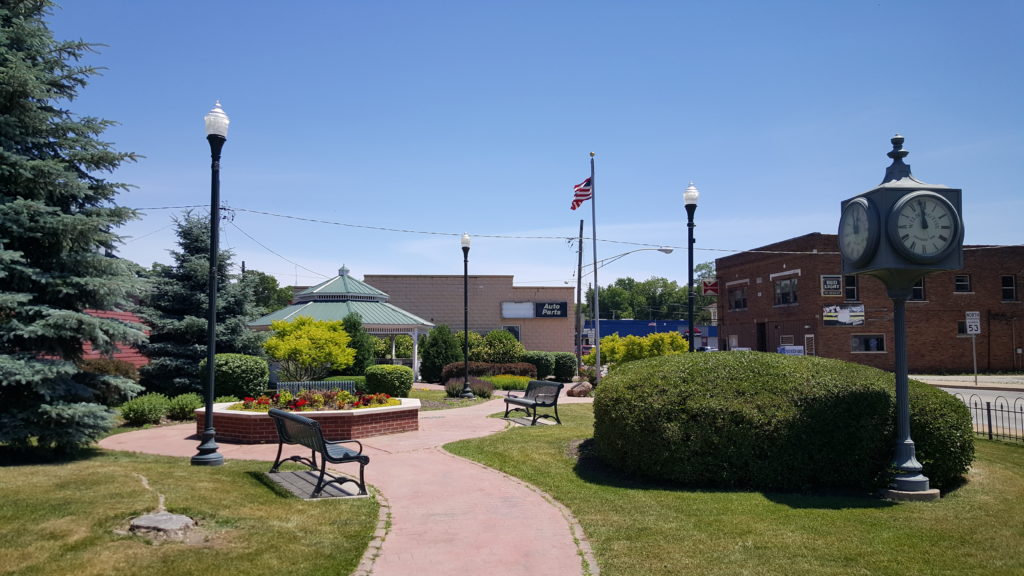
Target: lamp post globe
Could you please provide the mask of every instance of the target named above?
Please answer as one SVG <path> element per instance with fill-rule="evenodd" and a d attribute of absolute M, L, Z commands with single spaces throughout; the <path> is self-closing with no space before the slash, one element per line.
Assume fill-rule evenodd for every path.
<path fill-rule="evenodd" d="M 694 217 L 700 193 L 691 181 L 683 194 L 687 217 L 688 239 L 688 321 L 688 349 L 691 353 L 695 350 L 694 304 L 695 303 L 693 249 L 694 241 Z"/>
<path fill-rule="evenodd" d="M 204 428 L 197 454 L 191 458 L 191 465 L 215 466 L 223 464 L 224 458 L 218 451 L 213 423 L 213 411 L 215 371 L 217 268 L 218 270 L 220 184 L 219 179 L 221 150 L 226 140 L 230 119 L 223 110 L 218 100 L 213 108 L 204 117 L 205 130 L 211 153 L 210 247 L 209 254 L 207 345 L 206 392 Z"/>
<path fill-rule="evenodd" d="M 469 363 L 468 308 L 468 256 L 471 245 L 471 239 L 468 233 L 464 233 L 461 238 L 461 247 L 464 257 L 464 340 L 463 344 L 464 360 L 464 377 L 463 390 L 459 397 L 466 398 L 473 398 L 475 397 L 469 384 Z"/>

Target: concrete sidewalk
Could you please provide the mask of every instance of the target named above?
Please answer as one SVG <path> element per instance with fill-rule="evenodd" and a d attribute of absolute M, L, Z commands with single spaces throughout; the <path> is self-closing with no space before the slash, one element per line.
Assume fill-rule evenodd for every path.
<path fill-rule="evenodd" d="M 499 472 L 452 455 L 439 448 L 447 442 L 497 433 L 513 423 L 489 415 L 504 411 L 504 403 L 499 398 L 467 408 L 420 412 L 419 431 L 360 439 L 371 460 L 366 469 L 367 482 L 379 491 L 390 510 L 390 526 L 379 549 L 371 547 L 357 573 L 378 576 L 523 575 L 583 575 L 585 562 L 591 574 L 599 573 L 581 528 L 567 510 L 536 489 Z M 194 423 L 149 429 L 111 436 L 99 442 L 106 449 L 186 457 L 194 456 L 198 443 Z M 218 443 L 225 459 L 274 460 L 277 444 L 249 445 Z M 591 401 L 563 396 L 559 404 Z"/>
<path fill-rule="evenodd" d="M 993 390 L 1024 393 L 1024 374 L 988 375 L 978 375 L 976 386 L 974 374 L 966 375 L 909 375 L 910 378 L 939 387 L 952 388 L 974 388 L 980 390 Z"/>

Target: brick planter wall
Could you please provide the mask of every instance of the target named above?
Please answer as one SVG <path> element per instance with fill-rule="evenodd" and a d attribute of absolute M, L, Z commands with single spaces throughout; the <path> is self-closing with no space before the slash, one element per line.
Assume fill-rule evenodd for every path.
<path fill-rule="evenodd" d="M 419 399 L 403 399 L 401 406 L 338 411 L 301 412 L 302 415 L 319 421 L 326 440 L 346 440 L 418 430 Z M 265 413 L 226 410 L 230 403 L 214 404 L 213 423 L 217 440 L 246 444 L 265 443 L 277 443 L 278 437 L 273 420 Z M 195 410 L 197 434 L 202 434 L 205 426 L 205 407 Z"/>

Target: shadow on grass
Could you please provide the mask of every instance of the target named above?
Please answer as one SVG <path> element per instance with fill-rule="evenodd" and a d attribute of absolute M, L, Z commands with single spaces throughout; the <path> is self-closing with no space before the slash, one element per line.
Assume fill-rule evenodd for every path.
<path fill-rule="evenodd" d="M 287 489 L 276 483 L 267 476 L 266 472 L 262 471 L 249 471 L 246 474 L 254 483 L 266 487 L 275 495 L 282 498 L 298 500 L 298 497 L 291 493 Z"/>
<path fill-rule="evenodd" d="M 753 490 L 729 489 L 711 486 L 683 486 L 665 481 L 650 479 L 629 475 L 610 466 L 597 456 L 593 438 L 581 441 L 575 449 L 576 459 L 574 470 L 578 477 L 588 483 L 631 490 L 653 490 L 673 492 L 704 493 L 761 493 L 767 500 L 796 509 L 815 509 L 830 510 L 886 508 L 898 505 L 872 494 L 852 491 L 811 491 L 799 493 L 770 492 Z"/>
<path fill-rule="evenodd" d="M 40 465 L 59 465 L 84 460 L 89 460 L 102 454 L 103 450 L 96 446 L 85 447 L 74 450 L 61 450 L 47 449 L 34 446 L 24 447 L 20 446 L 0 445 L 0 467 L 6 467 Z"/>

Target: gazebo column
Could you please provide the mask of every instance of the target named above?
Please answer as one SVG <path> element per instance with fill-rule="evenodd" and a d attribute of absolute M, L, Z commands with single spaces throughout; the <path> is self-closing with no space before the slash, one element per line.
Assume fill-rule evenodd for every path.
<path fill-rule="evenodd" d="M 418 328 L 414 328 L 412 335 L 413 343 L 413 363 L 414 379 L 418 381 L 420 373 L 419 371 L 420 367 L 418 352 L 418 338 L 419 332 Z"/>

